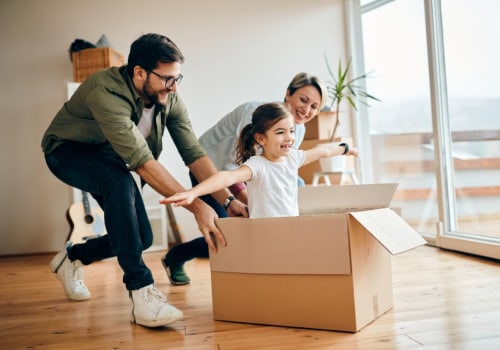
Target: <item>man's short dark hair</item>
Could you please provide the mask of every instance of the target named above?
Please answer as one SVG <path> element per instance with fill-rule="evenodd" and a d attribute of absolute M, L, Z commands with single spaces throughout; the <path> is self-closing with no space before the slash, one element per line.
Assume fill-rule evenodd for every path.
<path fill-rule="evenodd" d="M 140 37 L 133 42 L 131 46 L 128 58 L 127 69 L 129 76 L 133 77 L 133 71 L 135 66 L 139 66 L 148 71 L 155 69 L 159 63 L 170 63 L 177 62 L 182 64 L 184 61 L 184 57 L 182 53 L 175 43 L 167 37 L 159 34 L 149 33 Z"/>

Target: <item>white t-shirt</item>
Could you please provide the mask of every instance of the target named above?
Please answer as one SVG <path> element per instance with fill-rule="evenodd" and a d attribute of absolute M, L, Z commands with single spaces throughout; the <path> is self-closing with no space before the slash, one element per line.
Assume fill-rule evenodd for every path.
<path fill-rule="evenodd" d="M 243 164 L 250 168 L 252 172 L 252 178 L 247 182 L 249 217 L 252 218 L 292 216 L 299 216 L 298 201 L 298 186 L 297 182 L 298 168 L 305 162 L 305 152 L 302 150 L 291 149 L 289 156 L 285 157 L 284 162 L 272 162 L 260 155 L 253 156 Z"/>
<path fill-rule="evenodd" d="M 154 109 L 154 106 L 150 108 L 144 108 L 143 110 L 142 117 L 141 117 L 137 126 L 139 129 L 142 135 L 146 138 L 150 135 L 152 126 Z"/>

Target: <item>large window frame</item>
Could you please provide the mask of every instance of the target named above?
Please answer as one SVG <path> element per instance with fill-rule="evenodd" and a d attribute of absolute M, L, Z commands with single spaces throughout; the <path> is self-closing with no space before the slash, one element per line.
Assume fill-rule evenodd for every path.
<path fill-rule="evenodd" d="M 451 147 L 452 141 L 451 129 L 449 123 L 448 100 L 442 26 L 441 5 L 441 0 L 423 0 L 425 9 L 426 30 L 431 101 L 433 136 L 436 141 L 434 149 L 435 160 L 438 165 L 436 171 L 438 211 L 440 223 L 436 236 L 424 236 L 429 244 L 445 248 L 493 258 L 500 259 L 500 245 L 497 239 L 482 238 L 457 232 L 456 221 L 457 223 L 454 192 L 453 160 Z M 362 14 L 385 5 L 396 0 L 377 0 L 369 2 L 363 1 L 365 5 L 361 6 L 361 0 L 345 0 L 346 8 L 346 20 L 349 36 L 348 45 L 349 54 L 353 60 L 353 75 L 357 76 L 363 73 L 365 65 L 363 50 L 362 21 Z M 359 160 L 360 180 L 365 183 L 373 182 L 373 170 L 371 156 L 371 142 L 368 112 L 366 107 L 361 105 L 353 122 L 355 139 L 358 146 L 364 155 L 364 159 Z"/>

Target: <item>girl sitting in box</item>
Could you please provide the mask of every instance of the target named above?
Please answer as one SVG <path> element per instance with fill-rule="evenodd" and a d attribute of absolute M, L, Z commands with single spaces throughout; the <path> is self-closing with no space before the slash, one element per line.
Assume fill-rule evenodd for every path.
<path fill-rule="evenodd" d="M 200 196 L 211 193 L 239 182 L 247 183 L 249 217 L 253 218 L 268 217 L 299 216 L 299 212 L 297 199 L 298 195 L 297 177 L 299 168 L 320 158 L 342 155 L 358 156 L 358 151 L 345 143 L 334 144 L 330 143 L 320 144 L 309 150 L 301 150 L 291 149 L 295 139 L 294 131 L 295 127 L 293 116 L 286 105 L 281 103 L 268 103 L 258 107 L 252 115 L 252 123 L 247 125 L 241 132 L 237 149 L 237 162 L 240 166 L 236 169 L 228 171 L 220 171 L 187 191 L 175 194 L 160 201 L 163 205 L 172 203 L 176 206 L 190 205 L 194 199 Z"/>

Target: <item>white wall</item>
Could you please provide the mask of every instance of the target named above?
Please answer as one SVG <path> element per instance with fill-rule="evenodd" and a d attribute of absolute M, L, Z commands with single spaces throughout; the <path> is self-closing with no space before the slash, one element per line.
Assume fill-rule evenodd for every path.
<path fill-rule="evenodd" d="M 65 217 L 65 211 L 71 203 L 70 190 L 47 170 L 40 147 L 41 137 L 53 116 L 65 99 L 66 85 L 72 78 L 72 66 L 67 52 L 71 42 L 78 37 L 95 43 L 102 33 L 106 34 L 115 49 L 127 56 L 130 43 L 140 35 L 149 32 L 157 32 L 167 35 L 177 43 L 187 58 L 183 68 L 184 79 L 179 89 L 188 107 L 196 133 L 200 134 L 238 104 L 251 100 L 282 100 L 287 85 L 295 73 L 303 70 L 327 79 L 323 58 L 323 52 L 334 58 L 345 53 L 344 0 L 250 0 L 246 1 L 224 0 L 190 0 L 176 1 L 146 0 L 140 1 L 89 0 L 80 2 L 61 0 L 1 0 L 0 5 L 0 91 L 1 144 L 0 159 L 2 170 L 0 185 L 0 255 L 55 251 L 59 250 L 69 230 Z M 167 137 L 165 149 L 160 161 L 185 185 L 189 185 L 186 169 Z M 180 215 L 181 225 L 188 235 L 198 235 L 192 228 L 191 215 Z"/>

